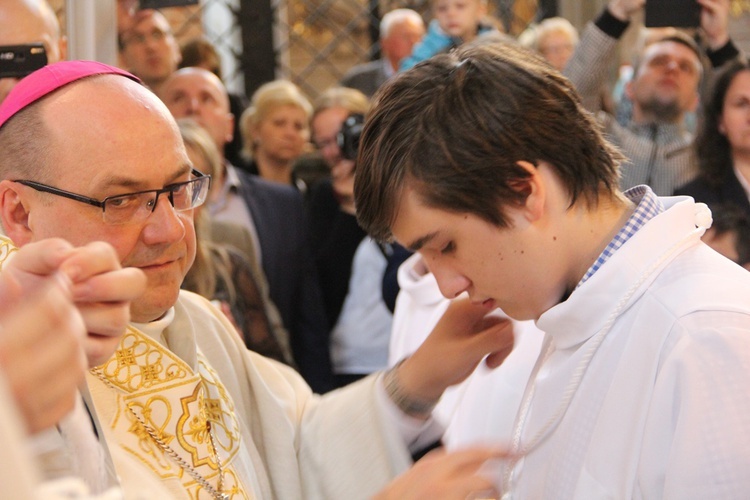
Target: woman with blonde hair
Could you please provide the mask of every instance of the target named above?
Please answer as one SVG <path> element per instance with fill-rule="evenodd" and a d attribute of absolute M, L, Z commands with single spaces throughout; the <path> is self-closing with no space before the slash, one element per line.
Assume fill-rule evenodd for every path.
<path fill-rule="evenodd" d="M 312 114 L 312 106 L 296 85 L 286 80 L 276 80 L 260 86 L 252 96 L 250 105 L 240 117 L 240 127 L 244 142 L 243 155 L 249 162 L 249 171 L 267 180 L 285 184 L 291 184 L 304 192 L 305 186 L 294 177 L 293 168 L 295 161 L 308 150 L 310 134 L 309 121 Z"/>

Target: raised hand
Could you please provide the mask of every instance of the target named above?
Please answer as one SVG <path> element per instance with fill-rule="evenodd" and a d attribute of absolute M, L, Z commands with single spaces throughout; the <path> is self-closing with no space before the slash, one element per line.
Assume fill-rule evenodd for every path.
<path fill-rule="evenodd" d="M 730 0 L 697 0 L 702 7 L 701 18 L 701 27 L 706 38 L 707 43 L 712 50 L 717 50 L 724 46 L 729 40 L 729 31 L 728 27 L 729 23 Z"/>
<path fill-rule="evenodd" d="M 0 275 L 0 368 L 29 432 L 35 433 L 55 424 L 74 407 L 78 386 L 83 379 L 87 364 L 83 347 L 86 331 L 83 320 L 72 299 L 70 282 L 64 274 L 56 271 L 57 265 L 71 247 L 61 240 L 47 241 L 31 244 L 16 253 Z M 31 268 L 41 274 L 28 274 Z"/>

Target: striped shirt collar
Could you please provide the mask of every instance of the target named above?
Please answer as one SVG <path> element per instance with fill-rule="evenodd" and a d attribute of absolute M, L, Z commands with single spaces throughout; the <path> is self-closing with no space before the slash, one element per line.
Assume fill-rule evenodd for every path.
<path fill-rule="evenodd" d="M 576 287 L 579 287 L 595 274 L 597 270 L 639 230 L 650 220 L 664 211 L 663 205 L 651 188 L 645 185 L 640 185 L 627 190 L 624 194 L 628 199 L 637 205 L 634 211 L 621 229 L 609 243 L 593 264 L 585 274 Z"/>

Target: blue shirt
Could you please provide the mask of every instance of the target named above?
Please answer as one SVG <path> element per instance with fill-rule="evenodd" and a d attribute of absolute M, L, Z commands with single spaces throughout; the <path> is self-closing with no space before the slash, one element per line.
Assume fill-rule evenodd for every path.
<path fill-rule="evenodd" d="M 651 219 L 664 211 L 663 205 L 651 188 L 645 185 L 639 185 L 627 190 L 624 194 L 627 198 L 637 205 L 633 213 L 615 236 L 608 244 L 593 264 L 588 270 L 575 288 L 580 286 L 584 283 L 626 242 Z"/>

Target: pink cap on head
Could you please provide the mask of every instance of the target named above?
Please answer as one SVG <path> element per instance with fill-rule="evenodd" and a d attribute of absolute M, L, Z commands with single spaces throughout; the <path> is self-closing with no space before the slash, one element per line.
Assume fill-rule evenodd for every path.
<path fill-rule="evenodd" d="M 75 60 L 77 61 L 63 61 L 49 65 L 37 70 L 20 80 L 7 96 L 0 106 L 0 128 L 11 118 L 20 111 L 47 95 L 68 84 L 87 77 L 96 75 L 109 74 L 121 75 L 140 83 L 138 78 L 124 70 L 95 61 Z"/>

